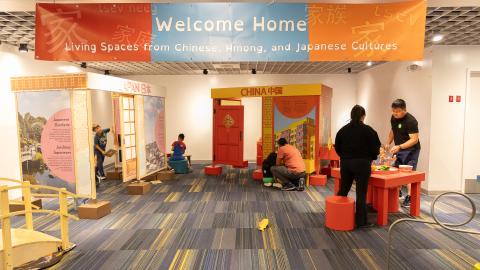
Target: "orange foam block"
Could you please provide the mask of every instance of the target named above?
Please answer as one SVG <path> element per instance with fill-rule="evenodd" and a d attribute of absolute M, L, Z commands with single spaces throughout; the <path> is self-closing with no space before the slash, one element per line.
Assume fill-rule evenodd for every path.
<path fill-rule="evenodd" d="M 205 174 L 208 175 L 220 175 L 222 172 L 222 167 L 212 166 L 205 166 L 204 169 Z"/>
<path fill-rule="evenodd" d="M 327 176 L 325 175 L 311 175 L 309 179 L 309 184 L 313 186 L 325 186 L 327 183 Z"/>
<path fill-rule="evenodd" d="M 326 207 L 325 222 L 325 226 L 333 230 L 344 231 L 350 231 L 354 229 L 355 223 L 355 202 L 352 198 L 340 196 L 331 196 L 326 198 Z"/>
<path fill-rule="evenodd" d="M 253 176 L 252 176 L 254 180 L 263 180 L 263 173 L 261 169 L 258 169 L 253 172 Z"/>

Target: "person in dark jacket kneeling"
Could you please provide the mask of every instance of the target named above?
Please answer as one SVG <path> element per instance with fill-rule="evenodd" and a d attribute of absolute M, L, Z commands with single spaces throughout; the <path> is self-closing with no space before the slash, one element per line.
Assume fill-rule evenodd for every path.
<path fill-rule="evenodd" d="M 370 227 L 374 225 L 368 223 L 367 218 L 366 196 L 368 188 L 368 182 L 371 175 L 371 162 L 377 158 L 381 144 L 377 133 L 373 128 L 363 123 L 366 116 L 365 108 L 356 104 L 351 111 L 351 121 L 339 130 L 335 139 L 335 149 L 340 158 L 341 163 L 340 170 L 341 175 L 340 188 L 337 196 L 347 196 L 355 179 L 356 185 L 356 208 L 355 219 L 357 228 Z"/>

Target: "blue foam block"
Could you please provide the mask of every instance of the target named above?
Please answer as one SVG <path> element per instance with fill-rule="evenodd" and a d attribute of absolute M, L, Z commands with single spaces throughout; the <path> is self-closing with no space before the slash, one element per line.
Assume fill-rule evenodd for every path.
<path fill-rule="evenodd" d="M 188 162 L 185 158 L 184 160 L 178 160 L 174 161 L 172 160 L 168 162 L 169 166 L 173 168 L 176 174 L 185 174 L 189 172 L 188 166 Z"/>

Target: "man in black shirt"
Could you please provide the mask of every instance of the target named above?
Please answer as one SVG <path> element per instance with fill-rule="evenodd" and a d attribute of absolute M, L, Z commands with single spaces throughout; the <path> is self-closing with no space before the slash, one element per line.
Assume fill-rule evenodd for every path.
<path fill-rule="evenodd" d="M 403 99 L 397 99 L 392 104 L 391 130 L 388 137 L 387 146 L 394 142 L 395 146 L 392 147 L 390 152 L 397 155 L 396 166 L 403 165 L 411 165 L 415 171 L 418 163 L 421 146 L 420 147 L 419 136 L 418 122 L 414 116 L 407 112 L 406 103 Z M 405 198 L 403 204 L 405 206 L 410 206 L 410 186 L 408 186 L 408 193 Z"/>

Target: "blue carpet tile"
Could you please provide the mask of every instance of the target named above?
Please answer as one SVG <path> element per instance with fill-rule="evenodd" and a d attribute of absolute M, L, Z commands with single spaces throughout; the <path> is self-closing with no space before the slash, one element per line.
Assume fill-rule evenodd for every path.
<path fill-rule="evenodd" d="M 224 169 L 224 173 L 218 177 L 205 176 L 200 167 L 196 167 L 193 173 L 186 175 L 177 175 L 176 179 L 153 185 L 149 193 L 142 196 L 127 195 L 126 184 L 119 181 L 104 181 L 99 190 L 99 199 L 111 201 L 113 209 L 111 214 L 99 220 L 70 221 L 71 241 L 78 245 L 51 269 L 97 269 L 254 269 L 323 269 L 386 269 L 387 239 L 388 226 L 347 232 L 336 232 L 325 228 L 325 197 L 332 195 L 333 182 L 329 181 L 327 187 L 309 187 L 303 192 L 287 192 L 264 187 L 261 182 L 250 179 L 252 170 Z M 449 232 L 434 225 L 404 223 L 398 226 L 393 238 L 391 269 L 473 269 L 473 265 L 480 261 L 480 236 Z M 467 218 L 468 204 L 456 197 L 450 197 L 438 203 L 438 215 L 442 221 L 456 223 Z M 59 224 L 54 216 L 36 216 L 34 225 L 36 229 L 59 237 Z M 433 197 L 422 195 L 420 219 L 430 219 L 430 207 Z M 269 218 L 270 227 L 261 233 L 256 227 L 261 218 Z M 389 224 L 400 218 L 410 217 L 403 208 L 400 213 L 389 215 Z M 480 230 L 480 220 L 478 216 L 467 226 L 471 229 Z M 56 208 L 55 202 L 45 202 L 46 208 Z M 480 205 L 480 195 L 471 195 L 475 202 Z M 369 213 L 370 222 L 375 222 L 376 214 Z M 22 225 L 23 220 L 16 220 L 13 224 L 18 227 Z M 349 194 L 354 198 L 354 191 Z"/>

